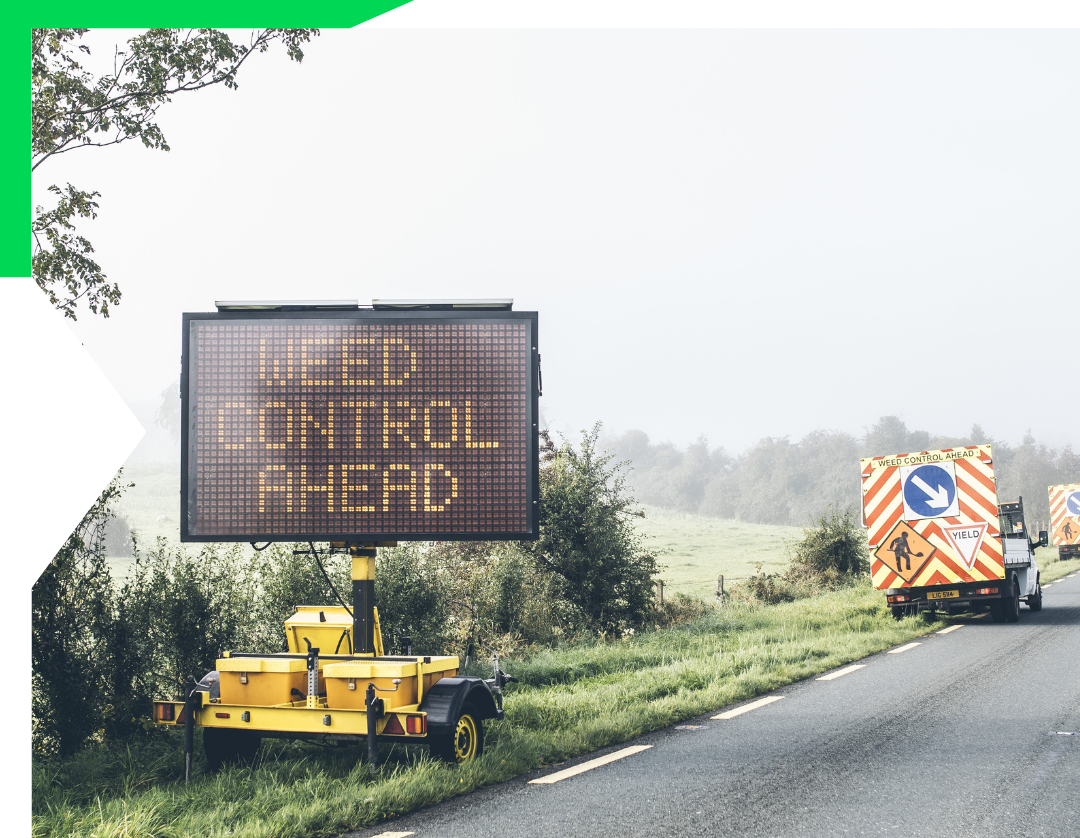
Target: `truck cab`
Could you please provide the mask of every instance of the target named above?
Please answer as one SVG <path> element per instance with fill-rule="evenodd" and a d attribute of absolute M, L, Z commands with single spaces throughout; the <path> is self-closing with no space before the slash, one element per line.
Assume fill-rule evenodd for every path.
<path fill-rule="evenodd" d="M 1016 611 L 1020 600 L 1026 602 L 1032 611 L 1042 610 L 1042 597 L 1039 571 L 1035 557 L 1035 548 L 1048 544 L 1048 532 L 1040 532 L 1038 540 L 1032 542 L 1024 514 L 1023 497 L 1014 502 L 1002 503 L 998 505 L 999 523 L 1004 555 L 1006 584 L 1010 582 L 1016 587 L 1012 597 L 1017 600 Z M 999 605 L 991 604 L 991 612 L 995 619 L 1009 618 L 1014 610 L 1007 591 Z"/>

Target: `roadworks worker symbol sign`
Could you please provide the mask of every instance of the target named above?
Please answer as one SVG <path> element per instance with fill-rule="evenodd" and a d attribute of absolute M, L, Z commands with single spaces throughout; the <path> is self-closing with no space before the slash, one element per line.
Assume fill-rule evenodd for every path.
<path fill-rule="evenodd" d="M 914 578 L 933 555 L 936 549 L 932 544 L 921 536 L 908 523 L 900 522 L 889 534 L 886 539 L 874 553 L 875 557 L 885 564 L 896 575 L 909 582 Z"/>
<path fill-rule="evenodd" d="M 953 462 L 939 463 L 900 467 L 900 475 L 903 488 L 904 516 L 907 521 L 954 516 L 958 514 L 958 498 L 955 471 Z"/>
<path fill-rule="evenodd" d="M 1080 545 L 1080 484 L 1069 484 L 1048 487 L 1051 517 L 1051 529 L 1054 546 Z"/>
<path fill-rule="evenodd" d="M 866 458 L 861 461 L 863 514 L 871 556 L 871 574 L 874 586 L 880 590 L 1004 579 L 1005 573 L 991 446 L 981 445 Z"/>

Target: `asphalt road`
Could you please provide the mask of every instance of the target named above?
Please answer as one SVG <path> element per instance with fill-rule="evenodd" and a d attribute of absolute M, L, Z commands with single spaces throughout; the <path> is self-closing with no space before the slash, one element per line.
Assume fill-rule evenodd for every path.
<path fill-rule="evenodd" d="M 922 638 L 907 651 L 877 654 L 858 662 L 865 667 L 829 681 L 809 679 L 775 691 L 783 699 L 727 720 L 710 719 L 717 711 L 687 722 L 700 730 L 670 728 L 351 834 L 350 838 L 409 832 L 421 838 L 677 835 L 712 836 L 1058 836 L 1080 836 L 1080 576 L 1059 581 L 1044 592 L 1044 610 L 1035 614 L 1022 605 L 1019 624 L 993 624 L 988 617 L 958 621 L 962 628 Z M 550 785 L 529 784 L 533 780 L 633 745 L 651 748 Z"/>

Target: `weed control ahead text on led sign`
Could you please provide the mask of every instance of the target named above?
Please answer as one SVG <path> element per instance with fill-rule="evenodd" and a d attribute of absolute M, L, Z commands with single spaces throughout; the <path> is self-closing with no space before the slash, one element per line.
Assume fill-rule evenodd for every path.
<path fill-rule="evenodd" d="M 537 532 L 536 314 L 532 312 L 388 311 L 355 310 L 324 312 L 228 312 L 184 315 L 182 540 L 334 540 L 532 538 Z"/>

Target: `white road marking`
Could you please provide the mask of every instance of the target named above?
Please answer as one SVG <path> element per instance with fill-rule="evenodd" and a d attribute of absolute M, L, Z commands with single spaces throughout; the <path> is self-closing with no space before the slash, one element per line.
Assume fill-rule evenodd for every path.
<path fill-rule="evenodd" d="M 387 831 L 371 837 L 373 838 L 406 838 L 415 834 L 415 832 L 409 831 Z"/>
<path fill-rule="evenodd" d="M 649 745 L 628 747 L 612 753 L 545 776 L 529 781 L 530 784 L 551 784 L 635 754 L 653 747 Z"/>
<path fill-rule="evenodd" d="M 1067 578 L 1073 578 L 1078 575 L 1077 574 L 1077 572 L 1066 577 Z"/>
<path fill-rule="evenodd" d="M 913 642 L 897 648 L 888 651 L 888 654 L 896 654 L 904 652 L 914 648 L 921 644 L 918 642 Z"/>
<path fill-rule="evenodd" d="M 1043 585 L 1041 587 L 1043 591 L 1052 587 L 1052 583 L 1047 583 L 1049 584 Z"/>
<path fill-rule="evenodd" d="M 936 633 L 939 635 L 944 635 L 959 629 L 963 627 L 963 624 L 954 624 Z"/>
<path fill-rule="evenodd" d="M 969 619 L 979 619 L 983 618 L 988 615 L 984 612 L 976 615 L 972 615 Z"/>
<path fill-rule="evenodd" d="M 829 681 L 851 673 L 865 667 L 867 665 L 855 664 L 816 679 L 819 681 Z"/>
<path fill-rule="evenodd" d="M 713 720 L 726 720 L 730 719 L 780 700 L 785 696 L 774 696 L 764 698 L 725 712 L 712 717 Z"/>

